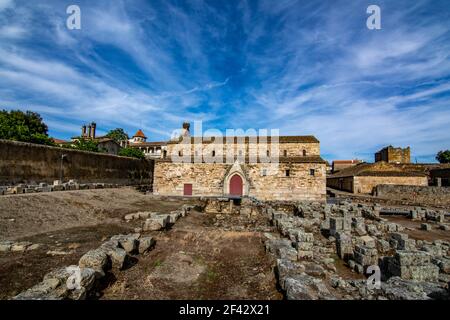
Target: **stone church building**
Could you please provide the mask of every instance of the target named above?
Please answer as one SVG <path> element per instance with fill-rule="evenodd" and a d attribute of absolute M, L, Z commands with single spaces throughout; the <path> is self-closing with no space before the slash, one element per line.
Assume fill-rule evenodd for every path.
<path fill-rule="evenodd" d="M 280 136 L 276 138 L 270 137 L 223 137 L 223 144 L 216 144 L 214 138 L 189 137 L 189 125 L 184 124 L 183 128 L 188 133 L 176 141 L 168 141 L 167 146 L 167 156 L 155 160 L 153 189 L 154 194 L 172 196 L 197 196 L 234 197 L 251 196 L 261 200 L 267 200 L 326 201 L 326 162 L 320 157 L 320 142 L 313 136 Z"/>

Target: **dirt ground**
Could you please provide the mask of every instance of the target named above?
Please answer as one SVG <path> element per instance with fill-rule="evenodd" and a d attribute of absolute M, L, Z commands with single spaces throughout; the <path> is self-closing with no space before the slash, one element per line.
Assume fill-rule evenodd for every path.
<path fill-rule="evenodd" d="M 68 228 L 92 226 L 107 223 L 121 223 L 124 215 L 138 211 L 148 211 L 169 212 L 178 208 L 187 201 L 178 200 L 160 201 L 151 196 L 140 193 L 131 188 L 127 187 L 118 189 L 101 189 L 43 193 L 12 195 L 0 197 L 0 240 L 14 240 L 41 233 L 55 231 Z"/>
<path fill-rule="evenodd" d="M 129 269 L 118 274 L 116 281 L 103 292 L 102 299 L 281 299 L 282 296 L 277 289 L 273 269 L 273 262 L 265 252 L 263 243 L 265 239 L 261 232 L 243 231 L 226 231 L 214 226 L 212 216 L 204 213 L 194 212 L 186 217 L 181 219 L 167 232 L 159 232 L 153 233 L 157 242 L 154 250 L 143 256 L 138 257 L 139 262 Z"/>
<path fill-rule="evenodd" d="M 281 299 L 273 272 L 273 261 L 265 254 L 262 231 L 234 231 L 214 226 L 214 215 L 195 212 L 181 219 L 169 230 L 149 233 L 158 241 L 153 251 L 135 257 L 135 263 L 127 269 L 110 276 L 108 285 L 98 298 L 103 299 Z M 39 249 L 29 251 L 0 253 L 0 299 L 7 299 L 40 282 L 45 274 L 59 267 L 76 264 L 81 256 L 89 250 L 95 248 L 112 235 L 133 232 L 134 228 L 142 226 L 143 220 L 137 220 L 127 223 L 123 220 L 124 215 L 139 211 L 149 211 L 168 212 L 180 208 L 182 204 L 196 202 L 182 199 L 160 199 L 140 193 L 130 188 L 118 189 L 90 190 L 7 196 L 0 197 L 0 240 L 30 241 L 41 245 Z"/>
<path fill-rule="evenodd" d="M 18 195 L 4 196 L 0 197 L 0 240 L 30 241 L 41 246 L 36 250 L 21 252 L 0 252 L 0 299 L 7 299 L 40 282 L 45 274 L 59 267 L 77 264 L 80 257 L 89 250 L 97 247 L 108 238 L 117 234 L 133 232 L 135 227 L 141 226 L 142 220 L 134 223 L 125 223 L 123 216 L 129 213 L 140 211 L 148 211 L 169 212 L 178 208 L 183 204 L 191 201 L 178 200 L 162 201 L 140 193 L 131 188 L 120 189 L 101 189 Z"/>

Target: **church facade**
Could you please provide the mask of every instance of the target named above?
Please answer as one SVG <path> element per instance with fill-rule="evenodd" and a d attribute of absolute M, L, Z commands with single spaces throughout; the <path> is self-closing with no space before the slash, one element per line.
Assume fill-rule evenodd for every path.
<path fill-rule="evenodd" d="M 194 196 L 235 197 L 250 196 L 262 200 L 326 201 L 326 162 L 320 156 L 320 142 L 313 136 L 247 137 L 222 137 L 219 144 L 214 138 L 191 137 L 186 133 L 181 139 L 167 142 L 167 156 L 155 160 L 153 188 L 154 194 L 172 196 Z M 190 126 L 184 125 L 184 129 L 188 131 Z"/>

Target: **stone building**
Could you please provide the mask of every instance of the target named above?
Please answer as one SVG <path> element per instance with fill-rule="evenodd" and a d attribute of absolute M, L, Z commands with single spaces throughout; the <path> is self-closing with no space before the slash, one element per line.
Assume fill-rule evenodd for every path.
<path fill-rule="evenodd" d="M 396 148 L 390 145 L 391 146 L 386 147 L 375 153 L 375 162 L 379 162 L 382 161 L 390 163 L 410 163 L 410 147 L 402 148 L 400 147 Z"/>
<path fill-rule="evenodd" d="M 132 138 L 125 143 L 127 146 L 141 150 L 147 158 L 162 158 L 166 157 L 167 151 L 167 142 L 147 142 L 147 137 L 140 128 Z"/>
<path fill-rule="evenodd" d="M 261 200 L 297 200 L 326 201 L 326 163 L 320 156 L 320 142 L 313 136 L 248 137 L 223 137 L 223 144 L 218 142 L 219 138 L 189 137 L 189 126 L 184 126 L 185 131 L 180 139 L 167 143 L 167 158 L 155 159 L 155 167 L 153 188 L 155 194 L 177 196 L 219 196 L 232 197 L 251 196 Z"/>
<path fill-rule="evenodd" d="M 55 143 L 61 146 L 63 145 L 72 144 L 76 141 L 82 139 L 88 140 L 92 140 L 96 142 L 98 146 L 98 150 L 105 153 L 113 155 L 117 155 L 121 149 L 121 145 L 113 139 L 106 136 L 96 136 L 96 124 L 97 123 L 93 122 L 87 125 L 83 125 L 81 128 L 81 135 L 79 136 L 72 137 L 70 142 L 65 141 L 57 139 L 54 139 Z"/>
<path fill-rule="evenodd" d="M 385 184 L 392 185 L 403 185 L 424 186 L 428 186 L 428 179 L 425 166 L 405 165 L 383 162 L 377 162 L 372 164 L 366 163 L 362 163 L 352 167 L 344 169 L 327 177 L 327 186 L 336 189 L 356 193 L 372 194 L 376 186 Z"/>

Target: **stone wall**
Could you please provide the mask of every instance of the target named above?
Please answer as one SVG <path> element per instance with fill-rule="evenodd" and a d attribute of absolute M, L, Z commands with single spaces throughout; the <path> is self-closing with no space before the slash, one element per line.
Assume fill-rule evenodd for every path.
<path fill-rule="evenodd" d="M 375 187 L 379 185 L 396 185 L 419 186 L 428 186 L 428 180 L 426 176 L 420 177 L 422 176 L 356 176 L 354 180 L 354 193 L 372 193 Z"/>
<path fill-rule="evenodd" d="M 346 177 L 331 177 L 327 178 L 327 186 L 336 189 L 354 193 L 362 193 L 371 194 L 376 186 L 381 184 L 390 185 L 401 185 L 424 186 L 428 186 L 428 181 L 427 177 L 415 176 L 348 176 Z"/>
<path fill-rule="evenodd" d="M 266 156 L 267 149 L 271 155 L 278 149 L 278 153 L 280 157 L 283 157 L 286 150 L 286 156 L 291 157 L 299 157 L 303 156 L 303 149 L 305 152 L 306 156 L 320 156 L 320 143 L 278 143 L 275 148 L 272 148 L 271 144 L 261 144 L 263 143 L 256 144 L 248 143 L 244 144 L 234 143 L 224 143 L 223 145 L 211 143 L 195 144 L 179 144 L 169 143 L 167 147 L 167 152 L 168 156 L 177 155 L 180 150 L 184 156 L 185 154 L 195 155 L 199 155 L 210 156 L 213 150 L 216 152 L 216 155 L 222 154 L 223 155 L 231 154 L 238 155 L 260 154 Z"/>
<path fill-rule="evenodd" d="M 66 156 L 63 162 L 63 176 L 64 180 L 75 179 L 81 183 L 96 182 L 127 184 L 151 184 L 154 164 L 152 160 L 141 160 L 105 154 L 73 150 L 47 146 L 4 140 L 0 140 L 0 185 L 4 185 L 30 182 L 30 181 L 50 183 L 60 178 L 61 157 L 64 153 Z"/>
<path fill-rule="evenodd" d="M 326 169 L 324 163 L 280 163 L 278 168 L 268 164 L 251 164 L 241 165 L 244 177 L 244 195 L 255 197 L 261 200 L 300 200 L 325 201 L 326 189 Z M 216 164 L 204 163 L 198 164 L 190 163 L 184 164 L 158 160 L 155 164 L 154 183 L 154 194 L 183 196 L 184 184 L 192 184 L 193 196 L 221 196 L 226 195 L 227 183 L 226 178 L 233 166 L 226 164 Z M 289 176 L 286 176 L 286 170 L 289 170 Z M 315 176 L 311 175 L 312 168 Z"/>
<path fill-rule="evenodd" d="M 382 198 L 393 199 L 406 200 L 411 202 L 424 204 L 427 205 L 450 206 L 450 188 L 446 187 L 424 186 L 417 186 L 395 185 L 378 185 L 375 189 L 375 195 Z"/>

